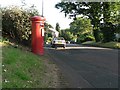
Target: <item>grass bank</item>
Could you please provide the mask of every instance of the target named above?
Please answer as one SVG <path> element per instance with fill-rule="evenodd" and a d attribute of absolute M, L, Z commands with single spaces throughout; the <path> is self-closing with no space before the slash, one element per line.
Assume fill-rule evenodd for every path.
<path fill-rule="evenodd" d="M 54 87 L 58 87 L 58 82 L 59 80 L 57 68 L 54 64 L 49 62 L 48 60 L 48 56 L 44 55 L 45 56 L 40 56 L 36 55 L 31 52 L 26 50 L 27 49 L 22 48 L 22 49 L 18 47 L 8 44 L 0 42 L 0 47 L 2 44 L 2 88 L 45 88 Z"/>
<path fill-rule="evenodd" d="M 88 41 L 81 44 L 86 45 L 88 45 L 100 47 L 111 48 L 120 49 L 120 43 L 118 42 L 110 42 L 104 43 L 91 41 Z"/>

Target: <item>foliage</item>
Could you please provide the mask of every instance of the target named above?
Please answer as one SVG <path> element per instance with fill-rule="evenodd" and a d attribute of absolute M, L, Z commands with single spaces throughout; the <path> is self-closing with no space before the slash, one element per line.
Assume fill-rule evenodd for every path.
<path fill-rule="evenodd" d="M 120 24 L 117 24 L 115 28 L 117 30 L 115 32 L 120 34 Z"/>
<path fill-rule="evenodd" d="M 45 23 L 44 28 L 46 32 L 51 28 L 52 28 L 54 27 L 50 24 L 46 22 Z"/>
<path fill-rule="evenodd" d="M 120 2 L 73 2 L 75 1 L 67 2 L 62 1 L 54 6 L 57 7 L 55 8 L 62 10 L 60 11 L 65 13 L 65 16 L 69 15 L 71 19 L 72 16 L 75 20 L 78 15 L 82 15 L 84 17 L 88 17 L 91 21 L 92 26 L 93 24 L 93 30 L 94 36 L 96 41 L 102 41 L 104 37 L 101 36 L 103 36 L 101 30 L 100 31 L 101 22 L 102 20 L 104 24 L 105 23 L 111 22 L 113 24 L 119 24 L 120 20 L 119 22 L 120 18 Z M 118 30 L 117 28 L 116 30 Z"/>
<path fill-rule="evenodd" d="M 78 35 L 87 33 L 92 32 L 92 27 L 91 23 L 89 19 L 85 18 L 78 17 L 78 18 L 71 23 L 70 24 L 70 28 L 74 35 L 77 34 Z"/>
<path fill-rule="evenodd" d="M 74 19 L 74 21 L 70 23 L 70 32 L 73 33 L 74 36 L 77 35 L 78 41 L 77 39 L 78 42 L 88 40 L 87 38 L 90 36 L 93 37 L 92 29 L 92 25 L 91 24 L 90 19 L 83 17 L 85 18 L 79 17 L 78 18 L 77 17 L 75 21 Z"/>
<path fill-rule="evenodd" d="M 115 33 L 114 35 L 115 31 L 115 26 L 111 23 L 106 23 L 106 25 L 105 23 L 103 27 L 101 27 L 101 28 L 103 35 L 103 42 L 107 42 L 114 41 L 115 37 Z"/>
<path fill-rule="evenodd" d="M 112 10 L 113 9 L 115 10 L 111 13 L 115 15 L 110 18 L 114 19 L 112 20 L 112 24 L 116 26 L 115 29 L 115 33 L 120 33 L 120 2 L 116 3 L 114 3 L 114 4 L 110 6 Z M 112 6 L 113 6 L 113 7 L 112 8 Z"/>
<path fill-rule="evenodd" d="M 59 32 L 59 36 L 61 33 L 60 27 L 59 23 L 56 23 L 56 27 L 54 28 Z"/>
<path fill-rule="evenodd" d="M 115 2 L 107 3 L 103 2 L 102 4 L 103 8 L 102 7 L 103 20 L 103 24 L 101 30 L 103 34 L 103 42 L 107 42 L 114 41 L 115 37 L 115 32 L 118 32 L 118 28 L 115 27 L 116 23 L 118 26 L 119 22 L 119 19 L 117 18 L 120 18 L 119 14 L 120 10 L 120 5 L 119 7 L 120 3 L 119 2 Z"/>
<path fill-rule="evenodd" d="M 50 43 L 51 43 L 52 39 L 52 37 L 48 37 L 47 42 Z"/>
<path fill-rule="evenodd" d="M 100 47 L 113 48 L 115 48 L 120 49 L 120 43 L 118 42 L 105 42 L 107 43 L 98 42 L 88 41 L 81 44 L 86 45 L 90 45 Z"/>
<path fill-rule="evenodd" d="M 51 28 L 52 28 L 54 27 L 50 24 L 46 22 L 45 23 L 44 27 L 45 31 L 45 40 L 44 38 L 45 42 L 47 41 L 49 37 L 52 37 L 52 33 L 48 30 Z"/>
<path fill-rule="evenodd" d="M 15 6 L 11 6 L 9 7 L 1 8 L 2 10 L 2 33 L 3 37 L 7 37 L 6 36 L 13 39 L 19 43 L 25 44 L 26 45 L 30 45 L 30 43 L 29 43 L 31 39 L 31 24 L 30 17 L 34 16 L 35 15 L 39 15 L 37 10 L 33 7 L 26 9 L 25 7 L 25 9 L 21 7 Z"/>
<path fill-rule="evenodd" d="M 63 29 L 65 30 L 61 30 L 61 32 L 60 36 L 63 37 L 64 37 L 64 39 L 68 41 L 72 40 L 74 36 L 73 35 L 70 31 L 70 29 Z"/>
<path fill-rule="evenodd" d="M 56 23 L 56 28 L 54 28 L 58 31 L 60 31 L 60 28 L 59 23 Z"/>
<path fill-rule="evenodd" d="M 103 36 L 103 34 L 102 34 L 100 29 L 94 29 L 93 32 L 94 38 L 95 36 L 95 41 L 98 42 L 102 40 Z"/>
<path fill-rule="evenodd" d="M 120 18 L 119 20 L 120 16 L 120 2 L 103 2 L 102 4 L 102 8 L 103 20 L 105 23 L 108 22 L 110 22 L 115 25 L 116 24 L 120 23 Z"/>
<path fill-rule="evenodd" d="M 85 41 L 95 41 L 95 38 L 92 36 L 87 36 L 85 39 Z"/>
<path fill-rule="evenodd" d="M 100 16 L 101 16 L 99 12 L 101 9 L 99 8 L 100 6 L 100 2 L 93 3 L 91 2 L 61 2 L 55 5 L 57 6 L 55 6 L 57 9 L 61 9 L 61 12 L 64 12 L 66 17 L 67 13 L 70 17 L 74 17 L 74 19 L 76 19 L 77 15 L 81 15 L 89 17 L 90 20 L 91 18 L 91 24 L 92 24 L 94 29 L 97 30 L 99 25 L 100 20 Z M 97 34 L 95 33 L 93 34 L 96 36 L 98 36 L 94 34 Z M 97 37 L 94 38 L 96 39 Z"/>
<path fill-rule="evenodd" d="M 101 21 L 103 18 L 105 22 L 106 20 L 110 19 L 109 20 L 111 19 L 112 22 L 114 18 L 116 22 L 117 20 L 118 22 L 117 18 L 120 18 L 119 16 L 120 8 L 120 2 L 73 2 L 75 1 L 67 2 L 62 1 L 58 3 L 55 5 L 56 8 L 62 10 L 60 11 L 65 13 L 65 16 L 68 15 L 71 17 L 74 17 L 75 18 L 79 15 L 88 16 L 91 20 L 93 26 L 94 24 L 94 27 L 99 26 L 100 21 Z M 101 14 L 103 14 L 103 17 L 101 17 Z"/>

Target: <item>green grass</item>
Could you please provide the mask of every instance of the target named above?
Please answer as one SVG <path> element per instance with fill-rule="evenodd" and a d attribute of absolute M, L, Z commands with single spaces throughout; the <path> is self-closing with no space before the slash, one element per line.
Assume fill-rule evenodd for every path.
<path fill-rule="evenodd" d="M 120 43 L 118 42 L 109 42 L 105 43 L 97 42 L 97 43 L 93 41 L 90 41 L 82 43 L 84 45 L 89 45 L 101 47 L 112 48 L 116 48 L 116 49 L 120 48 Z"/>
<path fill-rule="evenodd" d="M 12 46 L 4 44 L 3 43 L 2 50 L 2 87 L 5 88 L 33 88 L 48 87 L 42 83 L 44 75 L 45 69 L 46 68 L 43 62 L 43 61 L 45 58 L 45 56 L 40 56 L 42 57 L 33 54 L 33 53 L 30 52 L 22 49 L 16 48 Z M 1 42 L 0 44 L 1 46 Z"/>

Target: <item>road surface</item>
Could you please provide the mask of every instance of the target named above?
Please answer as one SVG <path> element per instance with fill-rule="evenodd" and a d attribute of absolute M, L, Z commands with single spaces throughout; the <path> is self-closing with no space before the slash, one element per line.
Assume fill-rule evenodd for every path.
<path fill-rule="evenodd" d="M 91 47 L 79 45 L 72 44 L 74 45 L 67 45 L 66 49 L 64 49 L 60 48 L 56 49 L 49 47 L 50 46 L 45 47 L 46 51 L 49 55 L 52 61 L 57 64 L 64 76 L 67 81 L 68 81 L 70 89 L 71 88 L 118 88 L 118 50 L 116 49 L 101 48 L 95 47 Z"/>

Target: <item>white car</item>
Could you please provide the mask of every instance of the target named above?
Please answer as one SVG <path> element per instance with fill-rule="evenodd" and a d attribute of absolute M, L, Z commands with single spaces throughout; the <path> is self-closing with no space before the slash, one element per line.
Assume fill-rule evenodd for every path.
<path fill-rule="evenodd" d="M 51 43 L 51 46 L 54 48 L 61 47 L 65 48 L 66 46 L 66 42 L 64 38 L 62 37 L 57 37 L 53 38 L 53 39 Z"/>

